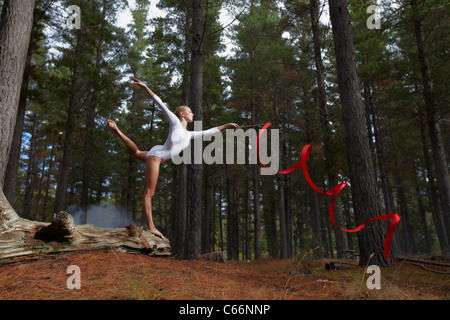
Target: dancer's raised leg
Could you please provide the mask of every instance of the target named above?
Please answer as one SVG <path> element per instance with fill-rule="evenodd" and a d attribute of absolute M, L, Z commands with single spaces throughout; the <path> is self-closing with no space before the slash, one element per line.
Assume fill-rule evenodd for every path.
<path fill-rule="evenodd" d="M 164 239 L 163 235 L 156 229 L 153 222 L 152 213 L 152 199 L 155 194 L 156 185 L 158 180 L 159 174 L 160 165 L 162 161 L 160 158 L 154 156 L 150 156 L 146 158 L 145 189 L 144 194 L 143 205 L 143 209 L 145 216 L 147 220 L 148 231 Z"/>
<path fill-rule="evenodd" d="M 120 131 L 117 125 L 114 121 L 110 120 L 107 120 L 108 125 L 122 140 L 125 144 L 127 148 L 134 157 L 139 160 L 145 162 L 148 151 L 143 151 L 139 150 L 135 143 Z"/>

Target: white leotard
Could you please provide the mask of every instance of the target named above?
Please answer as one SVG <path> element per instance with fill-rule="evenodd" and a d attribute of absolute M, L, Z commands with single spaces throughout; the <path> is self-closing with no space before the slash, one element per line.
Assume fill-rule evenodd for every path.
<path fill-rule="evenodd" d="M 195 131 L 191 132 L 184 129 L 178 117 L 172 112 L 168 108 L 157 95 L 154 95 L 153 99 L 164 113 L 170 124 L 169 133 L 164 145 L 155 145 L 147 154 L 147 156 L 155 156 L 161 158 L 163 163 L 164 162 L 171 159 L 189 146 L 190 140 L 196 139 L 205 136 L 212 135 L 220 131 L 217 127 L 202 131 Z"/>

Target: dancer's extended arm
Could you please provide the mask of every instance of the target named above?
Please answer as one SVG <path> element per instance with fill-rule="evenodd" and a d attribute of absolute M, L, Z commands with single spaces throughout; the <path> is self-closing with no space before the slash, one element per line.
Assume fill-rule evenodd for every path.
<path fill-rule="evenodd" d="M 217 133 L 226 129 L 237 129 L 239 126 L 237 124 L 233 123 L 229 123 L 216 127 L 214 127 L 210 129 L 202 131 L 191 131 L 191 139 L 197 139 L 201 137 L 213 135 Z"/>
<path fill-rule="evenodd" d="M 144 89 L 155 102 L 156 102 L 159 107 L 163 112 L 170 123 L 171 125 L 175 124 L 179 121 L 177 116 L 173 113 L 159 97 L 149 89 L 146 85 L 136 78 L 133 78 L 134 82 L 134 84 L 132 85 L 138 86 Z"/>
<path fill-rule="evenodd" d="M 222 131 L 226 129 L 235 129 L 240 128 L 238 127 L 240 126 L 235 123 L 228 123 L 217 127 L 219 131 Z"/>

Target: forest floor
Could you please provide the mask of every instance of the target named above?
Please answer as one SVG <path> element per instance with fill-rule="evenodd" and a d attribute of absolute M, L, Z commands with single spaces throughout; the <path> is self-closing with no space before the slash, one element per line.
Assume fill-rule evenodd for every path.
<path fill-rule="evenodd" d="M 169 258 L 156 258 L 113 251 L 105 252 L 63 253 L 55 255 L 41 255 L 37 259 L 0 266 L 0 300 L 102 300 L 106 299 L 133 300 L 321 300 L 450 300 L 450 274 L 435 273 L 404 261 L 400 262 L 393 266 L 381 268 L 381 289 L 368 289 L 366 285 L 367 278 L 371 275 L 365 273 L 365 268 L 357 266 L 356 260 L 341 260 L 343 269 L 339 270 L 326 270 L 325 263 L 338 260 L 312 260 L 308 261 L 276 260 L 245 261 L 221 263 L 204 260 L 190 261 L 182 261 Z M 81 289 L 70 290 L 67 286 L 67 279 L 72 275 L 67 273 L 67 268 L 71 265 L 79 265 L 81 276 Z M 448 268 L 429 266 L 430 269 L 448 273 Z"/>

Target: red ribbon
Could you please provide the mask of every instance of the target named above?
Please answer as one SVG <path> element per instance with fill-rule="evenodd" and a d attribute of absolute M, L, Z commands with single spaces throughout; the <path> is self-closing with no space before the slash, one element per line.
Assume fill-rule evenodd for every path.
<path fill-rule="evenodd" d="M 367 220 L 357 227 L 353 229 L 344 229 L 338 226 L 334 218 L 334 207 L 336 199 L 340 192 L 348 183 L 342 183 L 337 185 L 325 192 L 318 188 L 313 182 L 309 174 L 307 167 L 306 162 L 310 155 L 311 151 L 311 145 L 307 145 L 303 148 L 300 161 L 290 168 L 277 172 L 274 171 L 269 168 L 261 161 L 259 151 L 259 145 L 260 139 L 263 133 L 272 123 L 266 123 L 260 131 L 257 140 L 257 151 L 259 160 L 263 167 L 274 173 L 287 174 L 293 172 L 301 166 L 305 177 L 310 186 L 317 192 L 324 195 L 333 195 L 329 209 L 329 217 L 334 226 L 345 232 L 357 232 L 361 230 L 370 222 L 376 220 L 387 220 L 392 219 L 390 226 L 389 226 L 384 245 L 384 253 L 387 259 L 391 259 L 389 254 L 390 246 L 395 229 L 400 220 L 400 216 L 396 213 L 389 214 Z"/>

